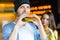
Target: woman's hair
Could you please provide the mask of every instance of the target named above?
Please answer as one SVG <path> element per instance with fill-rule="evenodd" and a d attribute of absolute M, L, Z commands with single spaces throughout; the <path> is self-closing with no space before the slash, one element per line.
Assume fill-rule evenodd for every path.
<path fill-rule="evenodd" d="M 49 29 L 50 27 L 53 31 L 54 30 L 56 29 L 56 26 L 54 16 L 52 12 L 47 11 L 42 15 L 46 14 L 49 15 Z"/>

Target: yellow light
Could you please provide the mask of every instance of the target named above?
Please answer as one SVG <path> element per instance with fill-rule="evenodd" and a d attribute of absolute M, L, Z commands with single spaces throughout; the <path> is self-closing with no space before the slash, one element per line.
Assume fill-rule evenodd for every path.
<path fill-rule="evenodd" d="M 0 8 L 4 8 L 6 6 L 4 4 L 0 4 Z"/>
<path fill-rule="evenodd" d="M 8 3 L 10 4 L 5 4 L 5 7 L 7 8 L 11 7 L 9 8 L 14 8 L 14 4 L 12 3 Z"/>
<path fill-rule="evenodd" d="M 38 10 L 39 10 L 43 9 L 43 6 L 38 6 Z"/>
<path fill-rule="evenodd" d="M 37 10 L 37 7 L 35 7 L 35 10 Z"/>
<path fill-rule="evenodd" d="M 10 8 L 8 7 L 13 8 L 14 8 L 14 4 L 12 3 L 0 3 L 0 8 Z"/>
<path fill-rule="evenodd" d="M 51 9 L 51 5 L 44 5 L 44 6 L 32 7 L 31 6 L 31 11 L 34 10 L 40 10 L 43 9 L 41 10 L 47 9 Z"/>
<path fill-rule="evenodd" d="M 40 18 L 42 18 L 42 16 L 37 16 Z"/>
<path fill-rule="evenodd" d="M 15 13 L 0 13 L 0 21 L 4 20 L 8 20 L 6 21 L 11 20 L 9 21 L 15 20 L 16 16 L 15 17 Z"/>
<path fill-rule="evenodd" d="M 46 5 L 44 6 L 38 6 L 38 8 L 39 10 L 44 9 L 51 9 L 51 5 Z"/>
<path fill-rule="evenodd" d="M 51 10 L 45 10 L 43 11 L 33 11 L 33 14 L 43 14 L 47 11 L 51 12 Z"/>
<path fill-rule="evenodd" d="M 45 11 L 34 11 L 33 14 L 44 14 Z"/>
<path fill-rule="evenodd" d="M 35 10 L 34 6 L 33 8 L 32 6 L 30 10 Z"/>
<path fill-rule="evenodd" d="M 51 5 L 46 5 L 48 6 L 43 6 L 43 9 L 50 9 L 51 7 Z"/>

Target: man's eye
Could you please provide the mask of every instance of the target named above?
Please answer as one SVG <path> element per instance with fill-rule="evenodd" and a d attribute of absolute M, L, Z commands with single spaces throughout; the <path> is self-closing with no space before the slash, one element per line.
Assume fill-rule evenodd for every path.
<path fill-rule="evenodd" d="M 24 8 L 22 5 L 20 8 Z"/>

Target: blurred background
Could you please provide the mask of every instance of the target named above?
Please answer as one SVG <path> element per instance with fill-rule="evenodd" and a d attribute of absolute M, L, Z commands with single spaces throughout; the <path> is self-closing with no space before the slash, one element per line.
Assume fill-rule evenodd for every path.
<path fill-rule="evenodd" d="M 48 10 L 48 11 L 53 12 L 55 19 L 57 27 L 59 38 L 60 38 L 60 0 L 30 0 L 31 7 L 30 11 L 31 10 L 30 14 L 32 14 L 32 13 L 37 15 L 41 18 L 44 13 L 44 12 Z M 1 37 L 0 35 L 0 40 L 2 40 L 2 29 L 4 25 L 11 22 L 15 20 L 16 16 L 15 17 L 14 7 L 14 3 L 13 5 L 14 0 L 0 0 L 0 33 Z M 59 39 L 59 40 L 60 40 L 60 39 Z"/>

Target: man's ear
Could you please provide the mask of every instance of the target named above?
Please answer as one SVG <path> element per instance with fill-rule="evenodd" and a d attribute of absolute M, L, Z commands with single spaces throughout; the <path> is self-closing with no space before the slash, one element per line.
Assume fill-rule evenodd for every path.
<path fill-rule="evenodd" d="M 20 15 L 17 11 L 16 13 L 16 16 L 19 17 L 20 17 Z"/>

